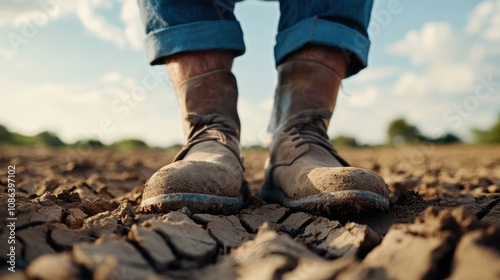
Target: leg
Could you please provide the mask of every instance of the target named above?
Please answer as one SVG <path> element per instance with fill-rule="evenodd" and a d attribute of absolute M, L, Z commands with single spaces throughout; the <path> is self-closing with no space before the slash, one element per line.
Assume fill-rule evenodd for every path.
<path fill-rule="evenodd" d="M 334 47 L 327 46 L 314 44 L 307 44 L 307 45 L 292 53 L 284 59 L 283 63 L 304 60 L 312 61 L 323 64 L 331 69 L 340 76 L 341 80 L 342 79 L 346 78 L 347 66 L 348 65 L 346 55 L 349 53 L 344 50 Z"/>
<path fill-rule="evenodd" d="M 185 94 L 184 93 L 187 89 L 183 85 L 190 79 L 208 73 L 215 71 L 222 70 L 227 72 L 231 71 L 232 64 L 234 57 L 233 53 L 231 51 L 223 50 L 209 50 L 203 51 L 184 52 L 172 55 L 165 58 L 165 62 L 173 84 L 179 95 L 182 114 L 183 117 L 187 116 L 187 112 L 184 108 L 186 100 L 182 98 Z M 192 124 L 188 122 L 184 122 L 184 132 L 187 137 Z M 223 101 L 220 96 L 213 96 L 210 98 L 214 101 L 218 100 Z M 202 89 L 198 89 L 196 95 L 203 94 Z M 238 119 L 236 111 L 233 118 Z M 208 98 L 208 92 L 203 95 Z M 234 90 L 237 97 L 236 87 Z M 239 119 L 238 122 L 238 131 L 239 129 Z M 208 110 L 207 113 L 213 113 Z M 199 99 L 200 103 L 203 100 Z M 196 100 L 191 101 L 196 103 Z M 232 106 L 237 106 L 234 103 Z"/>
<path fill-rule="evenodd" d="M 211 71 L 220 70 L 225 70 L 230 71 L 233 63 L 234 56 L 231 51 L 221 50 L 206 50 L 208 51 L 184 52 L 169 56 L 165 58 L 165 63 L 170 74 L 173 83 L 176 89 L 178 89 L 180 84 L 184 81 L 195 76 L 203 74 Z"/>
<path fill-rule="evenodd" d="M 231 212 L 241 207 L 247 194 L 239 142 L 240 123 L 236 108 L 238 95 L 235 77 L 230 71 L 234 56 L 244 53 L 241 29 L 232 12 L 234 5 L 219 6 L 222 1 L 189 0 L 183 1 L 140 0 L 141 14 L 147 31 L 146 47 L 151 65 L 165 63 L 178 95 L 186 140 L 185 144 L 172 163 L 157 171 L 144 186 L 141 206 L 147 211 L 167 211 L 186 207 L 195 212 Z"/>
<path fill-rule="evenodd" d="M 331 66 L 337 64 L 341 53 L 346 63 L 345 77 L 352 76 L 366 67 L 370 41 L 368 37 L 367 29 L 374 0 L 339 0 L 335 1 L 313 0 L 305 2 L 297 0 L 280 0 L 281 15 L 276 40 L 275 53 L 276 65 L 280 65 L 288 59 L 298 58 L 316 61 L 333 69 L 342 76 L 342 70 Z M 316 51 L 316 55 L 307 53 Z M 318 50 L 317 46 L 324 46 Z"/>
<path fill-rule="evenodd" d="M 298 1 L 281 0 L 282 15 L 275 51 L 278 68 L 278 83 L 270 128 L 273 137 L 270 156 L 266 170 L 266 179 L 260 195 L 269 202 L 279 202 L 291 207 L 324 213 L 334 216 L 350 216 L 386 210 L 388 206 L 388 192 L 382 178 L 372 172 L 358 168 L 348 167 L 347 162 L 340 157 L 330 143 L 327 134 L 330 119 L 333 112 L 339 87 L 342 79 L 356 73 L 366 66 L 367 47 L 366 26 L 369 19 L 370 1 L 308 1 L 305 9 L 300 9 Z M 368 11 L 368 13 L 360 13 L 356 11 Z"/>
<path fill-rule="evenodd" d="M 212 1 L 200 0 L 187 0 L 183 1 L 173 0 L 138 0 L 142 20 L 144 24 L 146 33 L 145 48 L 149 62 L 153 65 L 159 65 L 165 63 L 165 58 L 180 53 L 213 50 L 228 50 L 235 56 L 242 55 L 245 51 L 242 30 L 233 13 L 234 5 L 233 1 L 216 0 Z"/>

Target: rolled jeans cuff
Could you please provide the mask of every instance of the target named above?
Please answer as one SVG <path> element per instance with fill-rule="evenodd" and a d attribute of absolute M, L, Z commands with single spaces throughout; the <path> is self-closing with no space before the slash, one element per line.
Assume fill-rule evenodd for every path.
<path fill-rule="evenodd" d="M 309 43 L 335 47 L 349 51 L 353 55 L 346 55 L 348 62 L 347 77 L 354 75 L 367 66 L 367 61 L 370 45 L 370 41 L 367 36 L 357 30 L 342 24 L 313 17 L 301 21 L 289 28 L 278 33 L 276 40 L 276 45 L 274 51 L 277 66 L 288 55 Z"/>
<path fill-rule="evenodd" d="M 243 33 L 240 24 L 236 21 L 223 20 L 219 21 L 201 21 L 173 26 L 155 30 L 147 35 L 145 40 L 145 44 L 148 60 L 152 66 L 164 63 L 160 58 L 182 52 L 189 51 L 198 51 L 218 49 L 219 50 L 230 50 L 234 52 L 236 56 L 242 55 L 245 51 L 245 47 L 243 39 Z"/>

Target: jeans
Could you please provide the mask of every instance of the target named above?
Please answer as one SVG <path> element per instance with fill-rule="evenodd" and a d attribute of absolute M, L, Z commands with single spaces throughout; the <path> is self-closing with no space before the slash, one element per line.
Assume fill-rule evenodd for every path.
<path fill-rule="evenodd" d="M 138 0 L 141 13 L 141 17 L 145 27 L 146 36 L 145 45 L 148 58 L 151 65 L 162 64 L 161 58 L 181 52 L 217 49 L 222 50 L 231 50 L 237 57 L 245 52 L 245 45 L 243 41 L 243 34 L 239 23 L 233 15 L 235 0 Z M 307 44 L 315 44 L 340 48 L 345 51 L 348 63 L 347 76 L 352 76 L 367 66 L 367 59 L 370 43 L 367 32 L 373 0 L 280 0 L 280 10 L 281 14 L 274 52 L 276 65 L 280 64 L 285 57 Z"/>

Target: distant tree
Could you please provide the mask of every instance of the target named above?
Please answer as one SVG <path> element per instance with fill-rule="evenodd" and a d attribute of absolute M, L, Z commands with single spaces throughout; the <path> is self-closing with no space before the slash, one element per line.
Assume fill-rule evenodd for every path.
<path fill-rule="evenodd" d="M 0 143 L 3 143 L 8 145 L 27 146 L 33 146 L 34 142 L 34 137 L 22 135 L 22 134 L 17 133 L 9 131 L 5 126 L 1 125 L 0 126 Z"/>
<path fill-rule="evenodd" d="M 167 147 L 164 149 L 171 151 L 177 151 L 182 149 L 183 145 L 181 144 L 174 144 L 172 145 Z"/>
<path fill-rule="evenodd" d="M 433 139 L 431 139 L 431 142 L 438 144 L 446 144 L 461 143 L 462 141 L 459 137 L 454 134 L 450 133 L 448 133 L 440 137 Z"/>
<path fill-rule="evenodd" d="M 473 136 L 476 143 L 500 143 L 500 113 L 495 124 L 488 130 L 483 131 L 483 130 L 472 129 Z"/>
<path fill-rule="evenodd" d="M 339 136 L 331 140 L 332 145 L 337 146 L 360 147 L 358 146 L 360 146 L 356 139 L 354 137 L 346 136 Z"/>
<path fill-rule="evenodd" d="M 414 142 L 420 142 L 425 141 L 428 139 L 422 135 L 417 127 L 410 124 L 406 122 L 405 118 L 399 118 L 394 120 L 390 123 L 387 131 L 389 144 L 397 146 L 406 144 Z"/>
<path fill-rule="evenodd" d="M 138 139 L 125 139 L 116 142 L 111 145 L 112 148 L 115 148 L 121 150 L 127 150 L 146 149 L 150 147 L 143 141 Z"/>
<path fill-rule="evenodd" d="M 27 146 L 31 147 L 34 146 L 35 142 L 35 138 L 32 136 L 28 136 L 21 134 L 13 132 L 11 134 L 11 139 L 10 144 L 14 145 L 23 146 Z"/>
<path fill-rule="evenodd" d="M 81 147 L 87 147 L 96 148 L 100 148 L 105 146 L 101 141 L 94 139 L 82 139 L 84 140 L 80 140 L 75 143 L 74 146 Z"/>
<path fill-rule="evenodd" d="M 43 132 L 38 134 L 34 136 L 34 141 L 36 145 L 41 145 L 51 147 L 61 147 L 65 146 L 65 143 L 61 141 L 59 137 L 54 133 L 46 131 Z"/>
<path fill-rule="evenodd" d="M 0 142 L 6 143 L 10 143 L 12 141 L 12 137 L 11 133 L 5 126 L 1 125 L 0 126 Z"/>
<path fill-rule="evenodd" d="M 247 146 L 243 147 L 244 150 L 255 151 L 264 151 L 268 149 L 264 146 L 260 145 L 249 145 L 251 146 Z"/>

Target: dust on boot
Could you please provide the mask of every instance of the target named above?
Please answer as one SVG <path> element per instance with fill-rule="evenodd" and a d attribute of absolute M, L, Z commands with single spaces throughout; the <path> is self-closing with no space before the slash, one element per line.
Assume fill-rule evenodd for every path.
<path fill-rule="evenodd" d="M 388 209 L 389 204 L 387 187 L 383 179 L 375 173 L 361 168 L 349 167 L 348 163 L 338 155 L 328 139 L 327 130 L 334 107 L 341 79 L 333 70 L 321 64 L 311 61 L 294 61 L 282 64 L 278 68 L 279 75 L 272 118 L 269 129 L 272 134 L 272 142 L 270 148 L 270 156 L 267 161 L 264 186 L 260 190 L 261 197 L 268 202 L 279 203 L 289 207 L 336 217 L 349 217 L 384 211 Z"/>
<path fill-rule="evenodd" d="M 188 79 L 179 88 L 178 92 L 181 110 L 181 114 L 184 119 L 184 130 L 187 139 L 185 144 L 172 163 L 158 170 L 144 185 L 141 207 L 147 211 L 165 211 L 176 210 L 186 206 L 193 212 L 231 213 L 242 207 L 249 193 L 247 185 L 244 179 L 244 169 L 241 154 L 241 148 L 239 143 L 240 123 L 236 108 L 238 94 L 235 76 L 228 70 L 217 70 Z"/>

